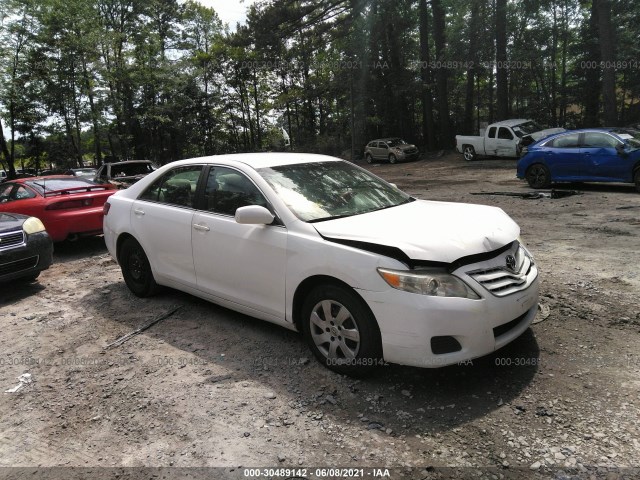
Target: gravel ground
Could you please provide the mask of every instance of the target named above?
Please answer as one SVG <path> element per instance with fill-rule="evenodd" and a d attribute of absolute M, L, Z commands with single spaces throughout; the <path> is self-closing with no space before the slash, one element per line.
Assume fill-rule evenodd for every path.
<path fill-rule="evenodd" d="M 516 179 L 514 160 L 463 161 L 460 155 L 450 154 L 406 164 L 370 166 L 372 171 L 419 198 L 500 206 L 522 226 L 522 238 L 535 255 L 541 271 L 541 312 L 535 325 L 514 343 L 490 356 L 462 365 L 432 370 L 389 365 L 365 381 L 340 376 L 319 366 L 297 334 L 169 289 L 152 299 L 138 299 L 129 292 L 100 237 L 56 245 L 55 264 L 34 283 L 24 286 L 4 285 L 0 291 L 0 383 L 3 391 L 15 387 L 21 374 L 31 373 L 31 381 L 15 393 L 0 394 L 0 467 L 26 467 L 0 469 L 0 478 L 34 478 L 33 472 L 62 476 L 161 478 L 181 476 L 221 478 L 287 478 L 276 472 L 248 472 L 246 467 L 297 469 L 308 478 L 348 478 L 347 473 L 318 470 L 337 467 L 363 469 L 363 477 L 371 478 L 388 470 L 389 478 L 640 478 L 640 325 L 638 252 L 640 248 L 640 197 L 630 185 L 568 185 L 557 188 L 562 193 L 577 189 L 581 194 L 562 198 L 525 199 L 491 193 L 528 193 L 532 190 Z M 179 306 L 180 310 L 120 346 L 105 348 L 116 339 Z M 112 470 L 108 467 L 156 467 L 160 470 Z M 217 470 L 180 470 L 187 467 L 222 467 Z M 41 467 L 82 467 L 86 469 L 45 469 Z"/>

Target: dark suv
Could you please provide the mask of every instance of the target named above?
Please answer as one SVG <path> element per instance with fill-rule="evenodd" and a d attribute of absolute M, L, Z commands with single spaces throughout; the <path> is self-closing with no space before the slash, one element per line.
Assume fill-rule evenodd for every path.
<path fill-rule="evenodd" d="M 393 164 L 398 161 L 413 160 L 419 158 L 419 152 L 416 146 L 408 143 L 399 138 L 386 138 L 370 141 L 365 148 L 365 159 L 367 163 L 371 163 L 375 160 L 383 160 Z"/>

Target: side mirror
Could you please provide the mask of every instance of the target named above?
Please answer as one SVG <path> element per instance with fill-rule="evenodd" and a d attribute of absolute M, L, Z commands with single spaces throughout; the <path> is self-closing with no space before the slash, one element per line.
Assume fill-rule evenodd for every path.
<path fill-rule="evenodd" d="M 621 143 L 618 143 L 615 148 L 618 154 L 624 156 L 626 153 L 625 148 L 625 144 Z"/>
<path fill-rule="evenodd" d="M 235 217 L 236 222 L 240 224 L 257 225 L 267 225 L 272 223 L 275 217 L 269 210 L 262 206 L 256 205 L 241 207 L 236 210 Z"/>

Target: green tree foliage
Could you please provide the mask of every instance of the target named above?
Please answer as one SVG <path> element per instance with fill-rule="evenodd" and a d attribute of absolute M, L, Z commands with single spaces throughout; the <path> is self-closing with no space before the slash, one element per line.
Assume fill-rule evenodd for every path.
<path fill-rule="evenodd" d="M 640 3 L 620 0 L 393 0 L 262 0 L 249 7 L 247 23 L 233 31 L 223 25 L 215 11 L 191 0 L 0 0 L 0 160 L 11 175 L 18 159 L 63 167 L 117 159 L 148 158 L 161 163 L 194 156 L 285 148 L 276 138 L 283 127 L 291 137 L 291 149 L 358 156 L 368 139 L 398 135 L 432 150 L 451 147 L 455 133 L 476 133 L 481 124 L 508 117 L 530 117 L 546 125 L 571 127 L 640 124 L 640 47 L 638 43 Z"/>

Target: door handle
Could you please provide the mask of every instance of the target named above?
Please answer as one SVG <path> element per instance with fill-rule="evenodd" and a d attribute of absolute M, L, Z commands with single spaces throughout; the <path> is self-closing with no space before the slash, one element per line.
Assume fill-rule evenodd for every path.
<path fill-rule="evenodd" d="M 194 224 L 193 227 L 196 230 L 206 232 L 210 231 L 210 229 L 208 226 L 199 224 Z"/>
<path fill-rule="evenodd" d="M 141 216 L 145 215 L 145 212 L 143 210 L 139 209 L 135 209 L 134 211 L 134 215 L 135 214 L 139 216 Z"/>

